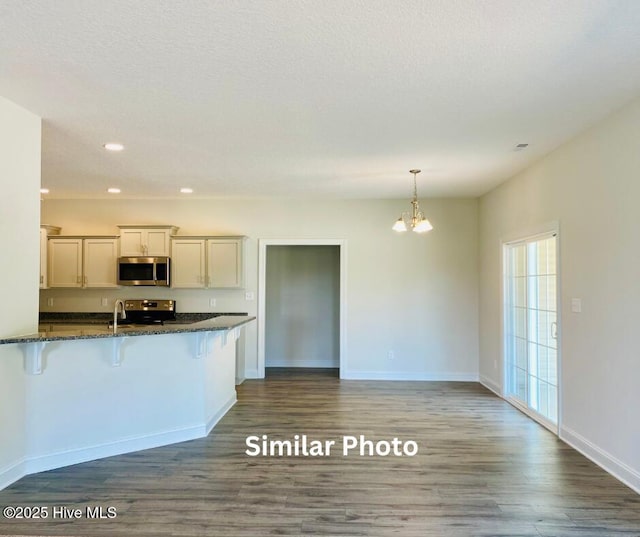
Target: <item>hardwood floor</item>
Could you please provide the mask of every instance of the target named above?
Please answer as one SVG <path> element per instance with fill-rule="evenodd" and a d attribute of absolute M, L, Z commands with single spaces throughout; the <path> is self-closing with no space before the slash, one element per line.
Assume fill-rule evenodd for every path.
<path fill-rule="evenodd" d="M 542 536 L 573 537 L 640 536 L 640 497 L 551 434 L 476 383 L 340 381 L 332 371 L 269 371 L 266 381 L 247 381 L 238 388 L 239 401 L 207 438 L 88 463 L 27 477 L 0 493 L 0 506 L 49 506 L 48 520 L 7 520 L 0 515 L 0 535 L 129 536 L 254 536 L 275 535 L 444 537 L 491 536 Z M 250 457 L 245 454 L 245 437 L 265 434 L 272 439 L 292 439 L 296 434 L 319 440 L 337 440 L 330 457 Z M 416 441 L 420 449 L 416 456 L 359 457 L 355 451 L 344 457 L 340 448 L 342 435 L 363 436 L 375 441 L 398 439 Z M 87 520 L 85 506 L 116 507 L 117 518 Z M 51 519 L 53 506 L 83 509 L 81 519 Z"/>

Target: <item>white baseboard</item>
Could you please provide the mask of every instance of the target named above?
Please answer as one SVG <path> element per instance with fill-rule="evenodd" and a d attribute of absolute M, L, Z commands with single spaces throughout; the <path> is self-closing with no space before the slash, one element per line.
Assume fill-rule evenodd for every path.
<path fill-rule="evenodd" d="M 565 442 L 620 481 L 632 489 L 640 495 L 640 472 L 630 467 L 568 427 L 562 425 L 560 433 L 560 438 Z"/>
<path fill-rule="evenodd" d="M 139 451 L 199 438 L 206 436 L 206 429 L 203 424 L 136 437 L 129 438 L 108 443 L 28 458 L 25 463 L 25 475 L 49 470 L 131 452 Z"/>
<path fill-rule="evenodd" d="M 500 386 L 491 379 L 483 375 L 480 375 L 479 380 L 481 384 L 494 393 L 499 397 L 503 398 L 501 391 Z"/>
<path fill-rule="evenodd" d="M 209 434 L 214 427 L 227 412 L 236 404 L 237 400 L 237 395 L 235 389 L 233 394 L 226 403 L 209 418 L 207 422 L 206 428 L 206 432 L 205 436 Z"/>
<path fill-rule="evenodd" d="M 478 382 L 478 375 L 473 373 L 435 373 L 415 372 L 381 371 L 350 371 L 341 372 L 341 378 L 349 380 L 380 380 L 403 381 L 439 381 L 462 382 Z"/>

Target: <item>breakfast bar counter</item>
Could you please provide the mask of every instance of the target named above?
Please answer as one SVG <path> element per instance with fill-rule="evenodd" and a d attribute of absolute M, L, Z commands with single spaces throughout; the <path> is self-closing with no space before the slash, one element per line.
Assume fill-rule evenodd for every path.
<path fill-rule="evenodd" d="M 116 331 L 104 321 L 99 322 L 79 319 L 72 321 L 50 321 L 47 325 L 49 329 L 41 330 L 37 333 L 0 339 L 0 344 L 25 343 L 30 343 L 82 339 L 156 335 L 162 335 L 174 333 L 185 333 L 230 330 L 241 326 L 255 319 L 255 317 L 240 315 L 223 315 L 209 318 L 200 321 L 186 322 L 176 322 L 154 325 L 139 325 L 131 326 L 127 325 L 117 326 Z"/>
<path fill-rule="evenodd" d="M 15 464 L 0 467 L 0 489 L 28 474 L 113 455 L 156 447 L 206 436 L 236 401 L 236 343 L 244 326 L 256 318 L 244 315 L 228 315 L 190 322 L 174 322 L 159 326 L 118 326 L 115 335 L 106 323 L 62 324 L 47 321 L 48 329 L 31 335 L 0 339 L 8 363 L 4 365 L 14 373 L 25 401 L 15 403 L 24 410 L 25 439 L 21 453 L 15 453 Z"/>

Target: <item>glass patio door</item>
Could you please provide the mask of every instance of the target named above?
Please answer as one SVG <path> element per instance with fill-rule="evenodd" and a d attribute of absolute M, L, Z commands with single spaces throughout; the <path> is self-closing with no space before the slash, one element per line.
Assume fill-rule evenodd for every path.
<path fill-rule="evenodd" d="M 557 303 L 557 239 L 554 233 L 505 245 L 505 333 L 506 395 L 510 400 L 540 422 L 557 432 L 558 414 L 558 351 L 557 338 L 558 334 Z"/>

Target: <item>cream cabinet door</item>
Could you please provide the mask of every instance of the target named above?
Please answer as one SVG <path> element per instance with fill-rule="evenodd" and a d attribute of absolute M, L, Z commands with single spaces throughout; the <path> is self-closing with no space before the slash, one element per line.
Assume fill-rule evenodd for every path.
<path fill-rule="evenodd" d="M 243 266 L 243 247 L 244 241 L 241 239 L 207 239 L 207 250 L 208 254 L 207 261 L 208 278 L 207 285 L 212 288 L 240 288 L 244 286 L 243 277 L 244 273 Z"/>
<path fill-rule="evenodd" d="M 155 256 L 170 256 L 170 232 L 167 230 L 147 230 L 145 241 L 146 249 L 147 253 L 144 255 Z"/>
<path fill-rule="evenodd" d="M 120 256 L 170 256 L 171 234 L 177 228 L 171 227 L 169 228 L 148 228 L 131 228 L 121 229 L 120 242 Z"/>
<path fill-rule="evenodd" d="M 120 256 L 139 256 L 146 255 L 143 248 L 144 242 L 144 236 L 145 230 L 139 229 L 129 229 L 125 230 L 121 230 L 120 241 Z"/>
<path fill-rule="evenodd" d="M 117 282 L 118 239 L 108 238 L 88 238 L 84 240 L 83 286 L 88 287 L 97 287 L 101 288 L 118 287 Z"/>
<path fill-rule="evenodd" d="M 82 247 L 83 243 L 82 239 L 49 239 L 48 244 L 48 287 L 82 287 Z"/>
<path fill-rule="evenodd" d="M 205 272 L 206 268 L 205 246 L 206 242 L 204 239 L 172 239 L 171 276 L 171 287 L 176 288 L 204 288 L 206 284 Z"/>

